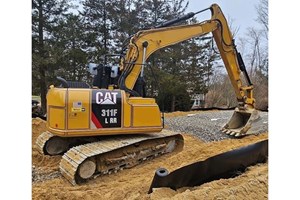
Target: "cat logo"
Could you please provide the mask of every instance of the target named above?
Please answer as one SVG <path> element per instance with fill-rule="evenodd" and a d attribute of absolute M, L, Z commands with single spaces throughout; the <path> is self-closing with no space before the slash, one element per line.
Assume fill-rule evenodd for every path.
<path fill-rule="evenodd" d="M 117 100 L 117 94 L 119 93 L 115 92 L 104 92 L 104 95 L 103 92 L 97 92 L 96 95 L 96 102 L 97 104 L 108 105 L 112 105 L 116 104 Z"/>

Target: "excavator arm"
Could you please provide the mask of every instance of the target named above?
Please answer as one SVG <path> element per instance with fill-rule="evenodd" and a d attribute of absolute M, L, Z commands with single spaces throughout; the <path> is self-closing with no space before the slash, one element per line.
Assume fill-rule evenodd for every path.
<path fill-rule="evenodd" d="M 218 48 L 237 98 L 239 104 L 229 122 L 223 127 L 222 131 L 230 135 L 239 136 L 247 134 L 246 132 L 251 128 L 251 123 L 259 117 L 257 112 L 254 108 L 255 100 L 253 96 L 253 87 L 246 70 L 241 56 L 236 48 L 232 34 L 230 30 L 226 19 L 220 8 L 217 4 L 213 4 L 210 8 L 212 15 L 211 19 L 204 22 L 186 25 L 157 28 L 140 31 L 131 38 L 129 43 L 127 52 L 124 58 L 121 60 L 120 69 L 122 73 L 119 80 L 119 87 L 134 96 L 138 95 L 133 89 L 138 78 L 143 76 L 143 70 L 147 59 L 151 54 L 160 49 L 165 47 L 170 46 L 189 39 L 202 36 L 208 33 L 212 33 Z M 241 78 L 241 71 L 245 75 L 246 84 L 244 84 Z"/>
<path fill-rule="evenodd" d="M 127 74 L 125 80 L 125 86 L 129 89 L 133 89 L 137 79 L 140 75 L 147 59 L 151 54 L 160 49 L 183 41 L 209 33 L 213 30 L 217 29 L 218 23 L 215 21 L 207 21 L 202 24 L 197 24 L 182 26 L 177 26 L 157 29 L 153 29 L 139 32 L 131 38 L 128 50 L 125 59 L 121 63 L 121 70 L 124 69 L 123 74 Z"/>

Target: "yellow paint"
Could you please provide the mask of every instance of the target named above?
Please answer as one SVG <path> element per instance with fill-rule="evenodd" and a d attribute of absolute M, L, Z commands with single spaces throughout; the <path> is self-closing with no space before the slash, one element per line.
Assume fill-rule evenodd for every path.
<path fill-rule="evenodd" d="M 52 133 L 63 137 L 80 136 L 114 135 L 119 134 L 133 134 L 155 132 L 160 132 L 162 129 L 161 117 L 159 108 L 154 99 L 150 98 L 144 98 L 136 97 L 128 98 L 123 90 L 121 90 L 122 102 L 121 121 L 122 127 L 114 128 L 108 128 L 92 129 L 90 128 L 91 112 L 91 99 L 92 89 L 87 89 L 71 88 L 67 89 L 63 88 L 50 88 L 47 95 L 48 113 L 48 131 Z M 81 106 L 74 107 L 74 102 L 81 102 Z"/>
<path fill-rule="evenodd" d="M 48 127 L 53 127 L 57 129 L 62 130 L 66 128 L 66 121 L 65 123 L 66 113 L 65 103 L 66 95 L 66 89 L 58 88 L 50 88 L 47 94 L 47 123 Z"/>
<path fill-rule="evenodd" d="M 88 89 L 77 89 L 73 88 L 68 90 L 68 129 L 89 129 L 90 111 L 90 90 Z M 74 109 L 73 104 L 77 102 L 81 102 L 81 108 L 76 108 Z M 78 111 L 74 114 L 74 110 Z M 84 108 L 84 111 L 82 111 L 82 108 Z"/>
<path fill-rule="evenodd" d="M 157 106 L 153 105 L 154 106 L 133 106 L 133 126 L 135 127 L 150 126 L 148 127 L 155 126 L 160 126 L 161 124 L 161 117 L 160 112 Z"/>
<path fill-rule="evenodd" d="M 58 129 L 63 130 L 66 128 L 65 117 L 65 113 L 66 113 L 64 108 L 52 107 L 50 107 L 50 109 L 48 113 L 48 126 Z"/>
<path fill-rule="evenodd" d="M 67 89 L 63 88 L 51 88 L 48 90 L 47 97 L 47 105 L 56 106 L 64 107 L 66 102 L 66 95 Z"/>
<path fill-rule="evenodd" d="M 132 126 L 134 127 L 138 127 L 149 126 L 147 127 L 156 126 L 161 126 L 161 114 L 158 106 L 155 101 L 155 99 L 151 98 L 131 97 L 133 98 L 129 98 L 129 103 L 132 107 L 132 116 L 133 114 L 132 121 Z"/>
<path fill-rule="evenodd" d="M 154 98 L 149 98 L 135 97 L 131 97 L 128 99 L 128 103 L 130 104 L 134 104 L 149 105 L 156 105 L 156 102 Z"/>
<path fill-rule="evenodd" d="M 128 98 L 125 93 L 126 92 L 122 92 L 122 96 L 123 100 L 122 102 L 123 108 L 122 119 L 123 117 L 123 126 L 124 128 L 128 128 L 132 125 L 131 122 L 131 115 L 132 117 L 131 109 L 132 109 L 131 105 L 127 102 L 127 98 Z"/>

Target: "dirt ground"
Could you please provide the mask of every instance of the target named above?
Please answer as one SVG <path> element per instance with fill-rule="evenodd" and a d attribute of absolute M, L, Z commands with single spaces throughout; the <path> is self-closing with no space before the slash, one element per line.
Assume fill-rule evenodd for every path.
<path fill-rule="evenodd" d="M 166 188 L 154 189 L 154 193 L 147 195 L 155 170 L 160 167 L 166 168 L 170 171 L 174 170 L 182 166 L 196 162 L 217 154 L 263 140 L 268 138 L 268 133 L 248 136 L 241 139 L 230 139 L 214 142 L 204 143 L 194 136 L 190 134 L 183 134 L 185 141 L 184 149 L 179 153 L 165 155 L 137 166 L 131 169 L 127 169 L 114 174 L 104 176 L 100 176 L 83 185 L 77 186 L 73 186 L 59 174 L 59 164 L 61 156 L 56 156 L 52 157 L 39 154 L 36 149 L 35 141 L 39 134 L 46 129 L 45 122 L 40 119 L 32 119 L 32 199 L 94 199 L 107 199 L 111 200 L 128 199 L 151 199 L 155 200 L 166 199 L 214 199 L 218 200 L 225 199 L 268 199 L 268 163 L 255 165 L 248 168 L 246 172 L 234 178 L 216 180 L 196 187 L 186 188 L 182 188 L 176 191 Z"/>

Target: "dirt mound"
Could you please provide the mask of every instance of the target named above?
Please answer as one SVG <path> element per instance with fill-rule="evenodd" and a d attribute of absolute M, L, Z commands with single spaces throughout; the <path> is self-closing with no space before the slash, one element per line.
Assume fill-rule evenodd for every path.
<path fill-rule="evenodd" d="M 227 179 L 222 179 L 203 184 L 203 185 L 191 188 L 182 188 L 176 191 L 172 190 L 168 188 L 161 188 L 155 189 L 151 195 L 150 194 L 150 199 L 160 200 L 167 199 L 172 199 L 176 200 L 183 199 L 268 199 L 268 164 L 267 163 L 263 164 L 258 164 L 255 166 L 249 167 L 247 171 L 239 176 L 235 178 Z"/>
<path fill-rule="evenodd" d="M 111 199 L 109 200 L 119 199 L 201 199 L 267 199 L 268 189 L 268 164 L 261 164 L 254 166 L 248 168 L 246 172 L 234 178 L 217 180 L 192 188 L 181 188 L 177 192 L 167 188 L 157 189 L 149 196 L 147 193 L 156 169 L 160 167 L 164 167 L 171 171 L 183 166 L 229 150 L 257 142 L 269 138 L 267 133 L 256 136 L 252 135 L 241 139 L 230 139 L 216 142 L 204 143 L 194 136 L 189 134 L 183 134 L 185 141 L 185 145 L 183 151 L 179 153 L 166 155 L 144 163 L 131 169 L 127 169 L 117 173 L 96 178 L 83 185 L 77 186 L 73 186 L 59 174 L 58 168 L 61 156 L 55 156 L 53 157 L 40 155 L 35 148 L 34 142 L 40 133 L 46 130 L 46 125 L 45 121 L 38 119 L 33 119 L 32 124 L 32 138 L 33 142 L 32 151 L 33 176 L 32 189 L 32 199 Z"/>
<path fill-rule="evenodd" d="M 53 156 L 53 157 L 42 155 L 37 151 L 35 142 L 37 138 L 42 132 L 46 131 L 46 121 L 43 120 L 39 118 L 33 118 L 32 121 L 32 178 L 33 182 L 38 181 L 42 179 L 41 177 L 46 177 L 50 174 L 57 173 L 59 169 L 59 164 L 61 157 L 62 156 Z"/>
<path fill-rule="evenodd" d="M 37 138 L 42 132 L 46 131 L 46 121 L 45 121 L 40 118 L 32 118 L 32 145 L 34 145 Z"/>
<path fill-rule="evenodd" d="M 186 116 L 190 114 L 194 115 L 193 114 L 199 113 L 199 111 L 175 111 L 177 112 L 165 113 L 164 112 L 164 116 L 167 117 L 175 117 L 182 116 Z"/>

